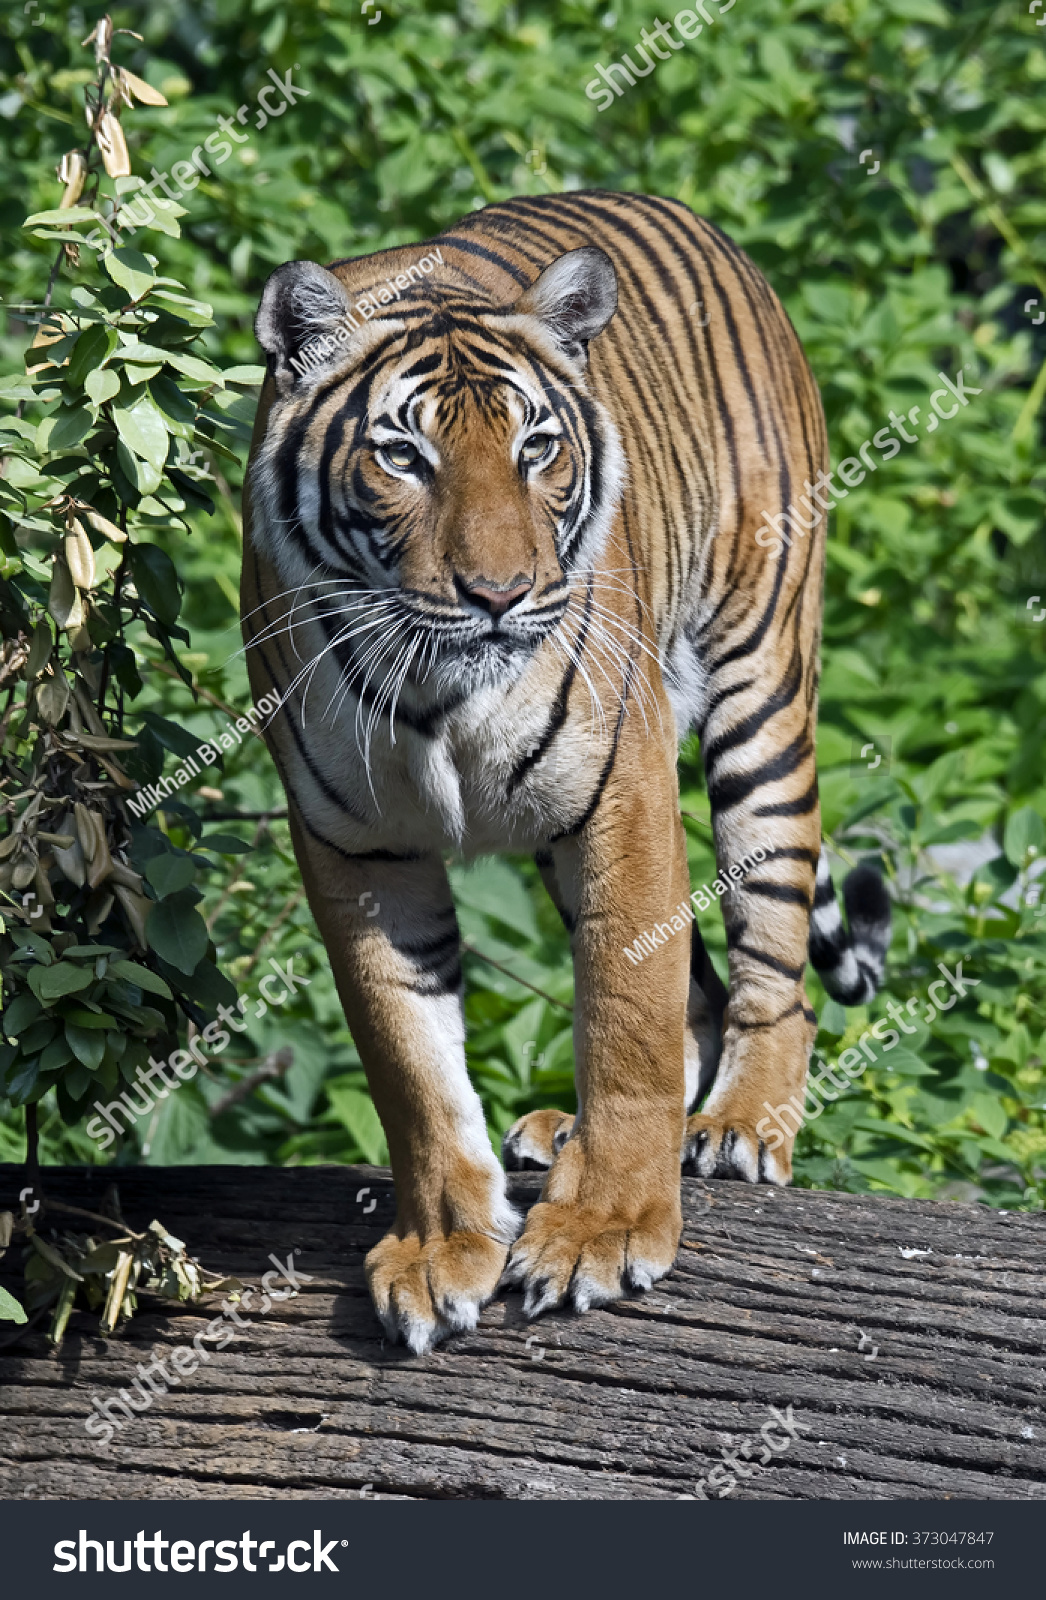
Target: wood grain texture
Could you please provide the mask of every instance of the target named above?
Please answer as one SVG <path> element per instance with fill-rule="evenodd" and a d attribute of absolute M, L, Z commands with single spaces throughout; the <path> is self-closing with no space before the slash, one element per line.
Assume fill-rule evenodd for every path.
<path fill-rule="evenodd" d="M 156 1215 L 208 1267 L 258 1285 L 273 1253 L 312 1278 L 299 1295 L 245 1321 L 233 1342 L 103 1445 L 83 1430 L 93 1399 L 128 1386 L 139 1361 L 189 1341 L 221 1307 L 173 1307 L 149 1299 L 127 1328 L 105 1341 L 94 1317 L 76 1312 L 58 1358 L 35 1330 L 0 1355 L 0 1497 L 73 1499 L 428 1498 L 680 1498 L 780 1410 L 808 1430 L 731 1492 L 734 1499 L 1046 1499 L 1045 1216 L 993 1212 L 977 1207 L 683 1180 L 685 1235 L 673 1273 L 645 1295 L 587 1315 L 554 1314 L 528 1325 L 516 1294 L 498 1297 L 478 1326 L 419 1360 L 383 1341 L 365 1290 L 362 1256 L 392 1219 L 388 1172 L 366 1167 L 48 1170 L 45 1189 L 54 1198 L 95 1208 L 115 1175 L 127 1219 L 142 1228 Z M 20 1169 L 0 1166 L 0 1208 L 13 1205 L 22 1182 Z M 526 1206 L 538 1195 L 537 1177 L 512 1178 L 513 1196 Z M 18 1287 L 9 1257 L 4 1282 Z"/>

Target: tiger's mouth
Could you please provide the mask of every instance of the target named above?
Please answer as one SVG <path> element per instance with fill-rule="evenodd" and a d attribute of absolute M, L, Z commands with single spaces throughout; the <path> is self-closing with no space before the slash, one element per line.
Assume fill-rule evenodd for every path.
<path fill-rule="evenodd" d="M 558 626 L 566 610 L 566 603 L 537 615 L 525 614 L 481 621 L 469 615 L 435 623 L 430 617 L 425 618 L 430 643 L 419 653 L 419 670 L 415 677 L 417 688 L 434 687 L 437 692 L 473 690 L 515 680 Z"/>

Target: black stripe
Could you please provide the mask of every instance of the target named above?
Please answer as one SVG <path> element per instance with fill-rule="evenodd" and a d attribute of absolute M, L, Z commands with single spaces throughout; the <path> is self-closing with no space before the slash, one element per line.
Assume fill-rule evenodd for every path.
<path fill-rule="evenodd" d="M 810 906 L 809 894 L 801 888 L 791 885 L 770 883 L 748 879 L 743 885 L 745 892 L 764 898 L 786 903 L 798 904 L 808 911 Z"/>
<path fill-rule="evenodd" d="M 750 797 L 756 789 L 784 779 L 797 770 L 812 752 L 808 732 L 804 729 L 786 746 L 761 766 L 750 772 L 743 772 L 719 778 L 711 777 L 706 787 L 713 812 L 720 812 L 733 807 Z M 772 812 L 758 811 L 757 815 L 777 814 Z"/>
<path fill-rule="evenodd" d="M 756 949 L 744 944 L 738 944 L 734 946 L 738 953 L 742 953 L 758 963 L 794 981 L 799 981 L 803 976 L 806 966 L 793 967 L 764 951 Z"/>
<path fill-rule="evenodd" d="M 753 811 L 753 816 L 757 817 L 790 816 L 807 815 L 815 809 L 818 803 L 818 788 L 816 774 L 808 789 L 795 800 L 782 802 L 758 808 Z"/>

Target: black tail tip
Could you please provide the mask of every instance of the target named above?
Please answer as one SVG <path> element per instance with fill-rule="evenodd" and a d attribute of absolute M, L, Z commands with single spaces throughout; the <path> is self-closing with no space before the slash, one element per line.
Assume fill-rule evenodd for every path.
<path fill-rule="evenodd" d="M 852 936 L 860 928 L 876 927 L 888 929 L 892 921 L 892 904 L 885 880 L 879 869 L 869 863 L 860 863 L 848 873 L 843 885 L 843 899 Z"/>

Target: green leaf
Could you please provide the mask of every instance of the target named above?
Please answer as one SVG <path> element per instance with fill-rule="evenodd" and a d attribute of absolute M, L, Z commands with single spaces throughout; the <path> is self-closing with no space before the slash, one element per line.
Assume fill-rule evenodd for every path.
<path fill-rule="evenodd" d="M 152 858 L 146 865 L 145 874 L 162 899 L 188 887 L 194 881 L 195 869 L 193 861 L 188 857 L 165 853 Z"/>
<path fill-rule="evenodd" d="M 66 209 L 54 208 L 30 215 L 21 226 L 72 224 L 100 220 L 97 213 L 89 206 L 77 205 Z"/>
<path fill-rule="evenodd" d="M 167 457 L 169 445 L 169 434 L 160 410 L 148 395 L 143 395 L 132 408 L 114 406 L 112 414 L 118 432 L 124 443 L 140 457 L 158 469 L 162 469 Z"/>
<path fill-rule="evenodd" d="M 138 251 L 125 247 L 119 247 L 104 257 L 102 263 L 112 280 L 120 287 L 125 290 L 132 301 L 138 301 L 152 288 L 156 280 L 148 260 Z"/>
<path fill-rule="evenodd" d="M 1024 806 L 1010 814 L 1006 823 L 1004 838 L 1004 852 L 1011 864 L 1020 870 L 1025 864 L 1029 854 L 1034 857 L 1042 853 L 1046 831 L 1041 815 L 1030 806 Z"/>
<path fill-rule="evenodd" d="M 43 419 L 36 433 L 36 447 L 42 452 L 51 453 L 75 447 L 90 431 L 94 424 L 90 411 L 86 405 L 76 405 L 69 407 L 63 407 Z"/>
<path fill-rule="evenodd" d="M 127 361 L 142 364 L 153 361 L 165 363 L 194 380 L 224 388 L 224 377 L 220 370 L 198 357 L 189 356 L 180 352 L 152 345 L 135 343 L 126 346 L 119 354 Z"/>
<path fill-rule="evenodd" d="M 157 467 L 136 455 L 121 438 L 117 442 L 117 460 L 126 480 L 142 496 L 154 494 L 161 484 L 163 477 L 162 468 Z"/>
<path fill-rule="evenodd" d="M 123 960 L 110 964 L 109 974 L 134 984 L 144 991 L 156 994 L 168 999 L 173 999 L 172 991 L 163 978 L 149 968 L 130 961 Z"/>
<path fill-rule="evenodd" d="M 0 1321 L 12 1322 L 19 1325 L 25 1325 L 28 1320 L 26 1312 L 17 1300 L 6 1290 L 0 1287 Z"/>
<path fill-rule="evenodd" d="M 135 544 L 131 551 L 135 584 L 140 594 L 160 621 L 169 627 L 177 620 L 180 607 L 180 596 L 177 572 L 169 556 L 157 546 L 148 544 Z"/>
<path fill-rule="evenodd" d="M 206 952 L 209 938 L 205 923 L 196 909 L 192 891 L 184 889 L 154 906 L 148 917 L 146 931 L 150 947 L 168 963 L 182 973 L 191 975 Z"/>
<path fill-rule="evenodd" d="M 266 375 L 266 367 L 246 365 L 223 369 L 222 376 L 226 383 L 245 386 L 258 386 L 263 383 Z"/>
<path fill-rule="evenodd" d="M 103 1032 L 95 1029 L 84 1028 L 67 1021 L 65 1025 L 65 1038 L 77 1058 L 84 1066 L 93 1071 L 100 1065 L 105 1052 L 106 1040 Z"/>
<path fill-rule="evenodd" d="M 369 1096 L 361 1090 L 333 1082 L 325 1086 L 334 1116 L 349 1133 L 369 1164 L 384 1165 L 388 1159 L 387 1145 L 378 1115 Z"/>
<path fill-rule="evenodd" d="M 41 1053 L 40 1066 L 42 1072 L 49 1072 L 59 1070 L 72 1059 L 72 1051 L 65 1037 L 61 1036 L 51 1041 Z"/>
<path fill-rule="evenodd" d="M 84 380 L 84 388 L 91 400 L 97 405 L 102 404 L 119 393 L 121 385 L 119 375 L 109 368 L 97 368 L 87 374 Z"/>
<path fill-rule="evenodd" d="M 60 960 L 47 967 L 37 966 L 30 970 L 29 983 L 34 992 L 41 1001 L 48 1002 L 87 988 L 94 982 L 93 970 Z"/>
<path fill-rule="evenodd" d="M 466 869 L 453 869 L 452 880 L 456 896 L 466 905 L 520 933 L 529 941 L 537 942 L 541 937 L 534 910 L 522 879 L 508 863 L 500 859 L 487 858 Z"/>
<path fill-rule="evenodd" d="M 200 841 L 200 847 L 212 850 L 219 854 L 235 854 L 250 853 L 252 849 L 251 845 L 238 837 L 226 834 L 219 833 L 202 837 Z"/>
<path fill-rule="evenodd" d="M 87 377 L 100 367 L 118 343 L 116 331 L 101 324 L 94 324 L 81 333 L 73 349 L 66 374 L 66 380 L 72 387 L 79 387 L 85 384 Z"/>
<path fill-rule="evenodd" d="M 6 1095 L 14 1106 L 24 1105 L 32 1096 L 37 1086 L 40 1070 L 40 1058 L 35 1058 L 29 1062 L 22 1064 L 14 1075 L 9 1077 L 6 1088 Z"/>
<path fill-rule="evenodd" d="M 3 1015 L 3 1032 L 7 1037 L 16 1041 L 42 1014 L 40 1004 L 35 995 L 27 991 L 22 991 L 5 1009 Z"/>
<path fill-rule="evenodd" d="M 63 1019 L 84 1028 L 110 1030 L 119 1026 L 112 1017 L 101 1011 L 91 1011 L 81 1006 L 70 1006 L 63 1009 Z"/>
<path fill-rule="evenodd" d="M 998 1100 L 987 1094 L 974 1094 L 965 1108 L 968 1113 L 985 1131 L 992 1139 L 1001 1139 L 1007 1128 L 1009 1120 L 1005 1110 Z"/>

